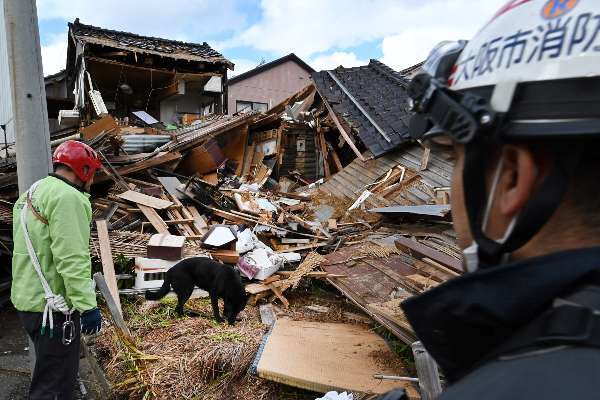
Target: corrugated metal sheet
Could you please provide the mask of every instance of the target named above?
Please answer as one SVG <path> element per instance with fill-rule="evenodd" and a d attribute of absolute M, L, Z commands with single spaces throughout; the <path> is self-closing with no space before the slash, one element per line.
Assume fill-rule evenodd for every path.
<path fill-rule="evenodd" d="M 4 0 L 0 0 L 0 125 L 6 125 L 7 129 L 7 139 L 9 143 L 14 142 L 14 124 L 12 120 L 13 116 L 12 105 L 12 93 L 11 84 L 8 61 L 8 55 L 6 31 L 6 25 L 4 15 Z M 0 131 L 0 144 L 4 142 L 3 132 Z"/>
<path fill-rule="evenodd" d="M 435 198 L 434 188 L 449 187 L 453 168 L 453 163 L 440 154 L 431 153 L 427 168 L 424 172 L 419 170 L 424 149 L 418 145 L 411 145 L 389 153 L 379 158 L 363 162 L 359 158 L 355 160 L 321 186 L 321 189 L 341 199 L 356 200 L 367 187 L 380 179 L 392 168 L 399 165 L 405 167 L 409 171 L 419 177 L 403 187 L 400 191 L 386 198 L 380 196 L 376 194 L 370 196 L 364 203 L 370 208 L 387 207 L 398 205 L 420 205 L 433 203 Z M 368 157 L 372 154 L 367 152 L 364 157 Z"/>

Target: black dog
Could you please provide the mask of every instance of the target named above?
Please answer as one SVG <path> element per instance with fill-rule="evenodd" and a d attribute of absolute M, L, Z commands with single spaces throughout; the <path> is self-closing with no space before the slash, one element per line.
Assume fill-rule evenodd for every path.
<path fill-rule="evenodd" d="M 234 325 L 237 315 L 246 307 L 247 297 L 239 273 L 229 266 L 204 257 L 196 257 L 183 260 L 166 272 L 164 282 L 159 291 L 155 292 L 146 292 L 146 300 L 159 300 L 169 293 L 171 286 L 177 295 L 178 299 L 176 311 L 179 315 L 183 315 L 183 307 L 190 297 L 196 285 L 209 293 L 215 319 L 219 322 L 225 321 L 220 315 L 218 303 L 219 298 L 224 299 L 224 316 L 230 325 Z"/>

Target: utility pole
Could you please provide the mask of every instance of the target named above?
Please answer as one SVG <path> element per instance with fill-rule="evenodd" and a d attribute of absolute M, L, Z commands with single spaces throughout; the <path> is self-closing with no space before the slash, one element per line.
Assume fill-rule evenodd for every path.
<path fill-rule="evenodd" d="M 0 0 L 4 8 L 10 78 L 12 85 L 12 105 L 14 116 L 15 139 L 19 191 L 21 193 L 27 190 L 32 183 L 46 176 L 52 169 L 52 164 L 50 150 L 50 139 L 47 109 L 36 4 L 34 0 Z"/>

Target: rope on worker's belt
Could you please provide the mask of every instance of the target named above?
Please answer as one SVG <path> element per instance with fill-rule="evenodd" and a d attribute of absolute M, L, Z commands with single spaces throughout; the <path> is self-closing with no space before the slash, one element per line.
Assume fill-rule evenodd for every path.
<path fill-rule="evenodd" d="M 33 207 L 31 200 L 36 189 L 40 181 L 37 181 L 28 189 L 26 202 L 21 209 L 20 221 L 24 236 L 26 247 L 32 263 L 44 291 L 46 304 L 44 309 L 41 330 L 41 334 L 44 335 L 46 327 L 49 322 L 50 332 L 50 337 L 52 337 L 54 332 L 54 328 L 53 311 L 61 312 L 66 316 L 66 320 L 63 326 L 63 344 L 67 345 L 71 343 L 74 335 L 74 325 L 71 319 L 71 315 L 75 309 L 70 309 L 66 301 L 62 295 L 58 294 L 54 294 L 43 274 L 41 268 L 38 258 L 30 238 L 27 226 L 27 210 L 31 209 L 34 216 L 47 225 L 48 223 Z"/>

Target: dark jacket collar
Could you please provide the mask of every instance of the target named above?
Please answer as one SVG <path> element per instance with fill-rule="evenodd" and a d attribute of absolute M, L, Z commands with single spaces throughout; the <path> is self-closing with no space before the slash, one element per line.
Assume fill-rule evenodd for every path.
<path fill-rule="evenodd" d="M 62 176 L 55 173 L 50 173 L 49 176 L 53 177 L 62 181 L 72 187 L 83 193 L 87 193 L 83 188 L 77 185 L 76 185 L 67 179 Z"/>
<path fill-rule="evenodd" d="M 430 353 L 436 360 L 450 381 L 455 381 L 462 377 L 480 360 L 507 339 L 517 330 L 549 307 L 555 298 L 567 294 L 583 283 L 588 284 L 600 282 L 600 247 L 562 252 L 512 263 L 501 267 L 486 269 L 457 278 L 402 303 L 402 307 L 416 334 Z"/>

